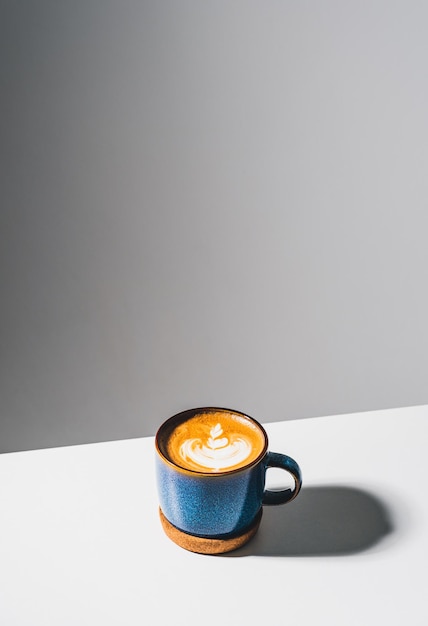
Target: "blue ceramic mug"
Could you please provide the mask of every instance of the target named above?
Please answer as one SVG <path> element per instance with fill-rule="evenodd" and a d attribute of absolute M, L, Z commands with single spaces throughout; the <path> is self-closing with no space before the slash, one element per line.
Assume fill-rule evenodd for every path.
<path fill-rule="evenodd" d="M 178 545 L 194 552 L 213 554 L 230 551 L 243 545 L 257 532 L 262 514 L 262 505 L 282 504 L 290 501 L 298 495 L 302 484 L 301 472 L 297 463 L 289 456 L 268 451 L 268 437 L 263 427 L 253 418 L 238 411 L 214 407 L 205 407 L 184 411 L 172 417 L 162 424 L 155 437 L 156 457 L 156 469 L 161 521 L 165 532 Z M 294 478 L 294 488 L 272 491 L 265 489 L 265 477 L 268 467 L 282 468 Z"/>

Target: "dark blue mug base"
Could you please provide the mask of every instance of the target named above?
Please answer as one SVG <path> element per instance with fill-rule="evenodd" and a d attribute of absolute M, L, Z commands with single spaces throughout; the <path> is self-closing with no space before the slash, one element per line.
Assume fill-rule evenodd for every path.
<path fill-rule="evenodd" d="M 256 533 L 259 527 L 262 516 L 262 507 L 259 511 L 251 524 L 237 534 L 230 533 L 226 535 L 214 536 L 199 536 L 190 534 L 183 531 L 174 526 L 164 515 L 161 508 L 159 506 L 159 515 L 165 534 L 175 543 L 181 547 L 189 551 L 202 554 L 221 554 L 235 550 L 247 543 Z"/>

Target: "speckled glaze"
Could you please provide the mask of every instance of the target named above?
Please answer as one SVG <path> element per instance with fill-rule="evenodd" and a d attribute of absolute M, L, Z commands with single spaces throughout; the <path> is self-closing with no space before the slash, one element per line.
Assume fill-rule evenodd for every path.
<path fill-rule="evenodd" d="M 248 466 L 235 470 L 218 473 L 205 473 L 184 469 L 171 462 L 162 452 L 162 447 L 159 443 L 169 423 L 173 424 L 198 412 L 215 410 L 209 407 L 189 410 L 176 415 L 162 425 L 156 436 L 156 469 L 160 508 L 166 519 L 176 528 L 195 537 L 224 538 L 225 539 L 245 533 L 260 513 L 263 504 L 279 504 L 287 502 L 297 496 L 301 486 L 301 475 L 299 467 L 295 461 L 284 454 L 267 452 L 268 439 L 263 427 L 252 418 L 246 417 L 256 423 L 264 434 L 266 443 L 262 452 L 256 460 Z M 279 467 L 291 473 L 295 482 L 295 488 L 272 492 L 265 489 L 265 475 L 268 467 Z M 245 415 L 236 411 L 231 412 Z"/>

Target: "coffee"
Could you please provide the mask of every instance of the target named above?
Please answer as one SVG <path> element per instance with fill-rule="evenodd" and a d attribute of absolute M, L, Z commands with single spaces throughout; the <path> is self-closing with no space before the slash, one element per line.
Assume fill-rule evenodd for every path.
<path fill-rule="evenodd" d="M 217 409 L 211 411 L 207 410 L 201 411 L 178 423 L 169 431 L 162 447 L 166 456 L 176 465 L 189 470 L 205 473 L 220 473 L 238 469 L 252 464 L 264 451 L 265 443 L 265 437 L 259 425 L 254 421 L 241 414 Z"/>
<path fill-rule="evenodd" d="M 163 529 L 169 538 L 182 547 L 191 551 L 207 554 L 217 554 L 233 550 L 245 544 L 257 531 L 261 519 L 263 504 L 278 505 L 291 501 L 298 495 L 302 482 L 300 468 L 290 456 L 269 451 L 267 434 L 262 425 L 252 418 L 238 411 L 215 407 L 200 407 L 183 411 L 166 420 L 157 431 L 155 438 L 156 457 L 155 462 L 159 501 L 159 513 Z M 281 468 L 294 478 L 294 489 L 287 488 L 273 491 L 264 488 L 267 468 Z"/>

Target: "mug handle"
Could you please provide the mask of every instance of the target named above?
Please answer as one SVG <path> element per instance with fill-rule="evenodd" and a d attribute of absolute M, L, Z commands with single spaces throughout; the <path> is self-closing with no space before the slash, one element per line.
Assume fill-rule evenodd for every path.
<path fill-rule="evenodd" d="M 295 484 L 294 489 L 285 489 L 277 491 L 267 490 L 264 491 L 262 505 L 274 505 L 283 504 L 292 500 L 298 495 L 302 485 L 302 476 L 300 468 L 296 461 L 287 455 L 273 452 L 267 452 L 264 463 L 265 463 L 266 470 L 270 467 L 280 468 L 285 470 L 293 476 Z"/>

